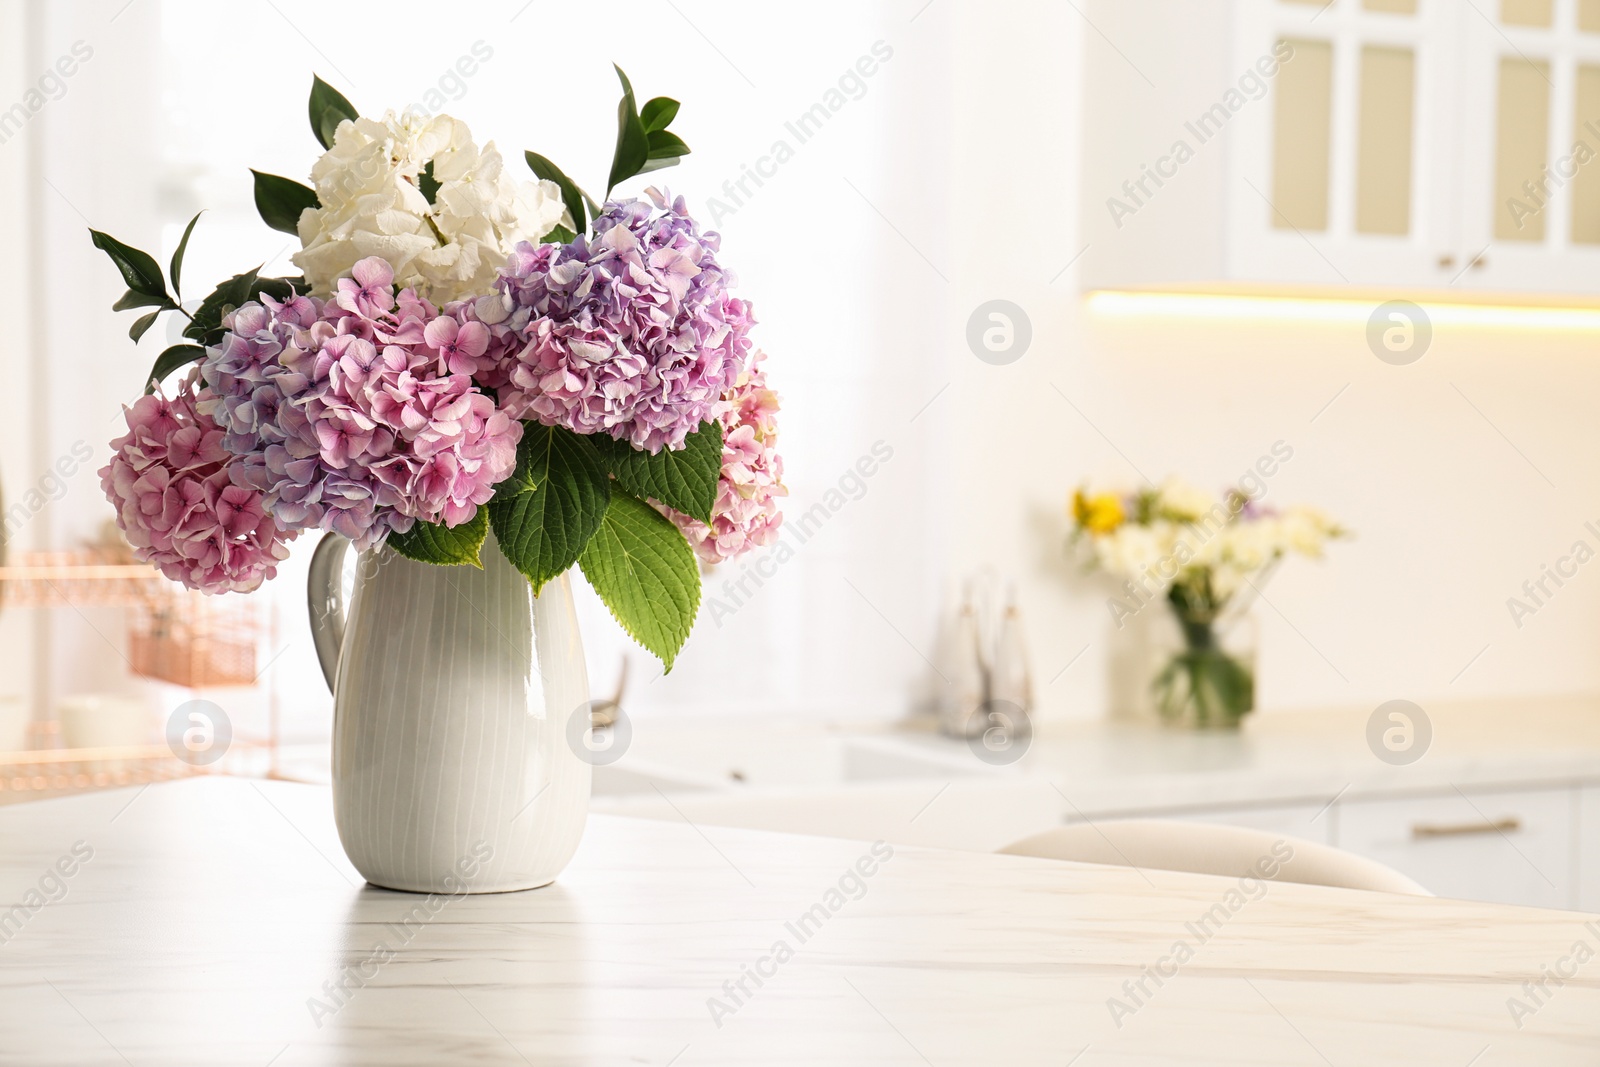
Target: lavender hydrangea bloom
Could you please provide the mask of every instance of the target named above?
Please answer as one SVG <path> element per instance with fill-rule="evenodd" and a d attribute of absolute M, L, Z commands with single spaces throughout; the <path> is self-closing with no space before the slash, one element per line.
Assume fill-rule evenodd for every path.
<path fill-rule="evenodd" d="M 233 312 L 221 345 L 209 351 L 201 370 L 214 397 L 204 402 L 207 414 L 225 429 L 224 447 L 242 459 L 232 470 L 235 483 L 264 493 L 265 507 L 280 525 L 293 529 L 320 528 L 339 532 L 364 550 L 382 541 L 391 530 L 405 531 L 416 521 L 395 511 L 400 496 L 363 466 L 348 470 L 323 463 L 318 438 L 305 411 L 305 404 L 324 382 L 316 381 L 316 356 L 323 340 L 313 328 L 321 321 L 323 303 L 301 296 L 282 304 L 263 294 L 263 304 L 248 303 Z"/>
<path fill-rule="evenodd" d="M 262 492 L 266 510 L 286 529 L 318 527 L 340 533 L 365 551 L 419 520 L 453 526 L 470 520 L 514 467 L 521 427 L 476 386 L 471 373 L 479 356 L 494 358 L 489 327 L 474 319 L 470 304 L 449 306 L 442 313 L 409 290 L 394 294 L 390 267 L 374 257 L 361 262 L 328 303 L 300 296 L 281 304 L 265 296 L 232 312 L 222 344 L 209 350 L 201 370 L 213 396 L 203 402 L 209 415 L 226 431 L 222 446 L 242 459 L 231 468 L 235 483 Z"/>
<path fill-rule="evenodd" d="M 669 204 L 663 193 L 650 189 L 650 204 L 640 200 L 612 201 L 596 219 L 593 239 L 581 236 L 569 244 L 518 245 L 496 286 L 509 298 L 509 316 L 494 330 L 513 333 L 519 341 L 499 400 L 510 413 L 585 434 L 604 433 L 651 453 L 683 447 L 684 438 L 715 413 L 724 393 L 739 379 L 752 346 L 746 335 L 753 321 L 748 304 L 729 293 L 733 278 L 717 264 L 718 234 L 701 231 L 679 198 Z"/>

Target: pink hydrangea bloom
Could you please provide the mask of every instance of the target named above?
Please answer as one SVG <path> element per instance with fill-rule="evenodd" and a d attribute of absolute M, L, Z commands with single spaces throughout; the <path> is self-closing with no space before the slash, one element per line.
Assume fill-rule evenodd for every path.
<path fill-rule="evenodd" d="M 171 399 L 159 392 L 142 397 L 124 411 L 129 433 L 112 441 L 112 461 L 99 472 L 103 489 L 117 511 L 117 521 L 139 559 L 157 566 L 167 578 L 207 593 L 248 592 L 274 576 L 277 563 L 288 557 L 288 542 L 297 535 L 280 527 L 265 511 L 261 493 L 232 482 L 231 473 L 238 461 L 223 447 L 224 431 L 199 409 L 208 396 L 192 374 Z"/>
<path fill-rule="evenodd" d="M 717 418 L 723 429 L 723 457 L 717 497 L 710 526 L 656 502 L 656 506 L 678 526 L 704 562 L 714 564 L 776 541 L 782 519 L 777 499 L 788 494 L 782 482 L 783 462 L 776 449 L 778 397 L 767 385 L 765 368 L 760 365 L 765 356 L 758 351 L 719 407 Z"/>
<path fill-rule="evenodd" d="M 204 407 L 227 432 L 223 445 L 244 459 L 235 473 L 240 484 L 264 492 L 267 509 L 286 527 L 336 530 L 366 550 L 419 521 L 454 526 L 471 520 L 513 469 L 521 428 L 472 378 L 477 365 L 504 362 L 504 344 L 476 317 L 471 301 L 448 305 L 442 312 L 409 289 L 395 293 L 391 267 L 373 256 L 358 263 L 327 303 L 302 296 L 281 304 L 267 297 L 233 311 L 223 343 L 209 351 L 201 369 L 215 397 Z"/>
<path fill-rule="evenodd" d="M 717 263 L 718 234 L 700 231 L 680 198 L 672 202 L 652 188 L 651 203 L 635 200 L 608 203 L 594 223 L 595 237 L 580 236 L 568 245 L 519 243 L 497 286 L 511 301 L 503 327 L 519 338 L 499 398 L 515 415 L 584 434 L 604 433 L 651 453 L 683 447 L 684 438 L 714 413 L 725 392 L 737 381 L 751 350 L 747 334 L 753 321 L 748 304 L 728 292 L 732 279 Z"/>

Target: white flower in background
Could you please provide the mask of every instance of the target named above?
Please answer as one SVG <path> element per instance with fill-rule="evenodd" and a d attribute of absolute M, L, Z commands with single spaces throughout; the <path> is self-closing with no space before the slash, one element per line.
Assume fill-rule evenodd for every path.
<path fill-rule="evenodd" d="M 1230 529 L 1230 524 L 1212 528 L 1191 526 L 1188 542 L 1192 550 L 1191 565 L 1205 567 L 1219 566 L 1225 561 L 1227 546 L 1226 532 Z"/>
<path fill-rule="evenodd" d="M 1210 569 L 1210 585 L 1212 595 L 1218 603 L 1226 603 L 1244 584 L 1250 573 L 1228 565 L 1220 565 Z"/>
<path fill-rule="evenodd" d="M 1290 508 L 1283 513 L 1279 521 L 1283 551 L 1295 551 L 1312 558 L 1320 558 L 1325 544 L 1330 538 L 1338 535 L 1340 529 L 1324 512 L 1312 507 L 1300 506 Z"/>
<path fill-rule="evenodd" d="M 1251 522 L 1229 524 L 1218 536 L 1223 564 L 1251 574 L 1264 567 L 1281 553 L 1279 521 L 1276 517 L 1263 517 Z"/>
<path fill-rule="evenodd" d="M 1183 522 L 1193 522 L 1208 514 L 1213 507 L 1221 503 L 1218 497 L 1180 479 L 1170 477 L 1158 490 L 1157 499 L 1159 508 L 1172 519 Z"/>
<path fill-rule="evenodd" d="M 1159 523 L 1151 525 L 1126 524 L 1111 533 L 1095 538 L 1094 549 L 1098 563 L 1110 573 L 1126 578 L 1139 579 L 1149 574 L 1152 580 L 1171 579 L 1171 573 L 1163 575 L 1161 565 L 1171 554 L 1175 543 L 1176 531 L 1170 524 Z M 1168 564 L 1166 569 L 1170 572 L 1174 564 Z"/>
<path fill-rule="evenodd" d="M 436 305 L 489 291 L 512 249 L 521 241 L 538 242 L 558 225 L 574 228 L 554 182 L 514 181 L 492 141 L 478 148 L 466 124 L 445 115 L 425 117 L 410 112 L 398 117 L 391 110 L 382 121 L 362 118 L 339 123 L 333 145 L 315 164 L 310 175 L 321 206 L 303 212 L 298 224 L 303 250 L 294 256 L 316 296 L 327 296 L 358 260 L 378 255 L 393 267 L 396 286 L 413 288 Z M 431 204 L 419 186 L 428 163 L 439 186 Z"/>

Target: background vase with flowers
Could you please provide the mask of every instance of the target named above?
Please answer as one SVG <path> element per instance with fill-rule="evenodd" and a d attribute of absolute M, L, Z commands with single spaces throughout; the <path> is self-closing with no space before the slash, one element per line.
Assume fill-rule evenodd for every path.
<path fill-rule="evenodd" d="M 1108 599 L 1108 607 L 1119 628 L 1154 603 L 1164 602 L 1167 609 L 1148 663 L 1145 695 L 1164 722 L 1198 728 L 1235 728 L 1256 705 L 1256 627 L 1250 608 L 1279 563 L 1290 553 L 1320 559 L 1328 541 L 1349 533 L 1319 510 L 1301 505 L 1280 510 L 1263 506 L 1240 486 L 1214 495 L 1175 478 L 1159 486 L 1130 493 L 1075 491 L 1071 503 L 1072 543 L 1088 546 L 1088 564 L 1121 581 L 1118 594 Z"/>

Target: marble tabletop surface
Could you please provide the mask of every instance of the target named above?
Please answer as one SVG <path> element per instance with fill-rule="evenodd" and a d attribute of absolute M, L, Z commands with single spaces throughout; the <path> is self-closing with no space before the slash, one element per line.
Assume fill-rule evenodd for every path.
<path fill-rule="evenodd" d="M 1493 1067 L 1600 1063 L 1600 916 L 1092 866 L 595 815 L 576 859 L 554 886 L 525 893 L 434 899 L 367 888 L 340 852 L 326 788 L 214 776 L 0 808 L 0 900 L 14 903 L 0 920 L 0 1065 L 551 1064 L 989 1064 L 1097 1067 L 1173 1064 Z"/>

